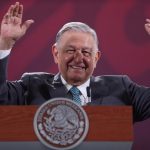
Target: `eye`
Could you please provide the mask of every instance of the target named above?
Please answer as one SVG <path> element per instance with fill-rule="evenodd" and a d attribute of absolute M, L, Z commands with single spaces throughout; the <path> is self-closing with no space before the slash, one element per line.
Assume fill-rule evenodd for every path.
<path fill-rule="evenodd" d="M 68 49 L 65 51 L 69 54 L 74 54 L 75 50 L 76 49 Z"/>
<path fill-rule="evenodd" d="M 91 56 L 91 52 L 87 50 L 83 50 L 82 52 L 84 56 L 88 57 Z"/>

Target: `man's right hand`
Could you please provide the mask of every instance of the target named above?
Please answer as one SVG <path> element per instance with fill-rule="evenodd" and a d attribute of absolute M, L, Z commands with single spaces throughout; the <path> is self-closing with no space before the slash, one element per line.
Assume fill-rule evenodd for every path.
<path fill-rule="evenodd" d="M 146 19 L 145 29 L 150 36 L 150 19 Z"/>
<path fill-rule="evenodd" d="M 11 5 L 8 10 L 6 14 L 4 16 L 1 23 L 0 34 L 0 50 L 7 50 L 12 48 L 16 41 L 22 37 L 26 32 L 27 30 L 34 21 L 32 20 L 28 20 L 23 23 L 22 24 L 23 9 L 23 5 L 20 5 L 19 2 L 16 2 L 15 5 Z"/>

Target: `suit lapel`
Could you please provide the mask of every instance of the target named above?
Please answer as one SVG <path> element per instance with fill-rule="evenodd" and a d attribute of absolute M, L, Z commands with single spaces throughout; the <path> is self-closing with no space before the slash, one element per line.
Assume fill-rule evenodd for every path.
<path fill-rule="evenodd" d="M 99 78 L 95 77 L 92 76 L 90 80 L 91 94 L 91 103 L 88 103 L 88 105 L 100 105 L 102 103 L 103 97 L 107 95 L 109 91 L 109 89 L 107 85 L 104 84 L 106 83 L 104 83 L 102 78 L 98 77 Z"/>
<path fill-rule="evenodd" d="M 88 103 L 88 105 L 100 105 L 102 103 L 103 97 L 106 97 L 104 96 L 108 95 L 109 90 L 108 86 L 104 83 L 102 78 L 98 77 L 98 78 L 92 76 L 90 79 L 90 84 L 91 94 L 90 92 L 91 99 L 91 103 Z M 50 96 L 51 98 L 55 98 L 59 97 L 70 98 L 71 100 L 71 95 L 69 95 L 67 88 L 63 84 L 60 77 L 60 74 L 59 73 L 54 76 L 53 81 L 50 82 Z"/>
<path fill-rule="evenodd" d="M 61 97 L 67 98 L 68 96 L 67 97 L 68 92 L 67 88 L 66 88 L 64 84 L 63 86 L 60 76 L 60 74 L 59 73 L 55 75 L 52 83 L 51 84 L 50 90 L 50 94 L 52 98 Z"/>

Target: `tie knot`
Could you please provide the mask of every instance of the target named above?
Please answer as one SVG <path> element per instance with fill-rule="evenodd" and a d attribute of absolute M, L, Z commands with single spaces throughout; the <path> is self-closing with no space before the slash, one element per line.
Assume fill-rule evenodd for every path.
<path fill-rule="evenodd" d="M 77 87 L 73 86 L 70 90 L 72 94 L 79 95 L 80 91 Z"/>

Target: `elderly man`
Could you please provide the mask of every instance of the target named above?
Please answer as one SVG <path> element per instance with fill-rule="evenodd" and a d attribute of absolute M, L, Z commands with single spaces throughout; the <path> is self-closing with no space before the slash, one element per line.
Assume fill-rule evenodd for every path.
<path fill-rule="evenodd" d="M 19 39 L 25 34 L 27 30 L 34 21 L 32 20 L 28 20 L 22 24 L 23 6 L 16 2 L 15 5 L 11 5 L 8 11 L 5 15 L 3 19 L 1 24 L 0 39 L 0 104 L 6 105 L 11 104 L 23 105 L 40 104 L 50 99 L 57 97 L 63 97 L 75 100 L 81 105 L 132 105 L 133 109 L 134 121 L 141 121 L 146 119 L 150 117 L 150 88 L 138 85 L 130 80 L 127 76 L 98 76 L 96 77 L 92 76 L 94 69 L 96 66 L 97 62 L 100 58 L 101 54 L 98 48 L 98 41 L 97 36 L 95 31 L 87 25 L 83 23 L 79 22 L 73 22 L 65 24 L 60 30 L 57 34 L 56 39 L 56 43 L 52 47 L 52 53 L 55 61 L 58 65 L 59 73 L 55 75 L 47 73 L 25 73 L 19 81 L 11 82 L 6 80 L 6 67 L 8 58 L 15 42 Z M 146 31 L 150 34 L 150 20 L 147 20 L 145 27 Z"/>

